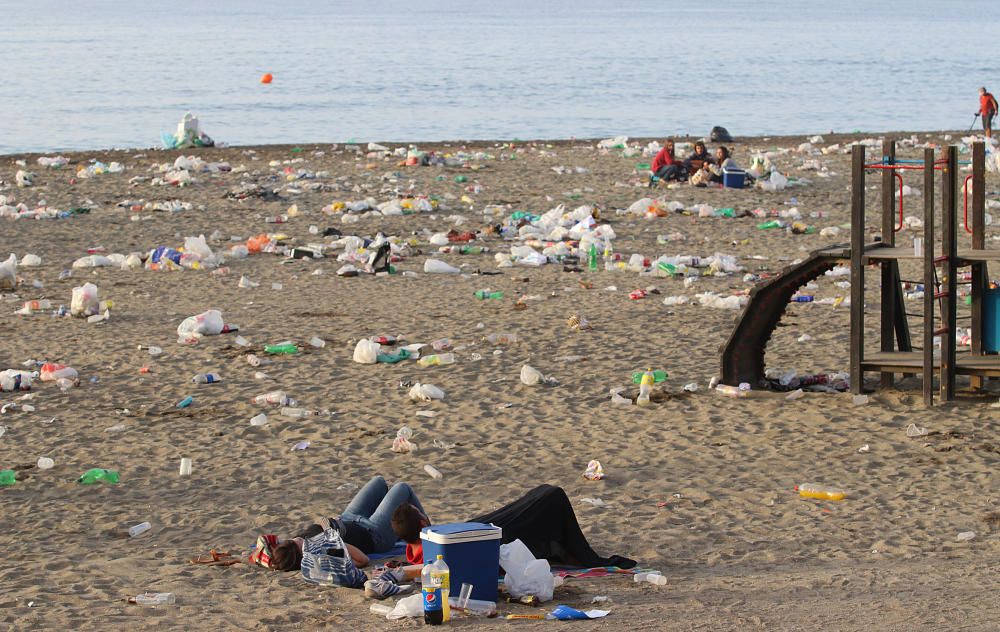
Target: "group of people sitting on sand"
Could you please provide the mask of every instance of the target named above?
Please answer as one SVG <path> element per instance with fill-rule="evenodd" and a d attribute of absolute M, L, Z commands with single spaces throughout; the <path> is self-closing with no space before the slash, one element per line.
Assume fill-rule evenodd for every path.
<path fill-rule="evenodd" d="M 381 599 L 406 592 L 405 582 L 418 576 L 423 562 L 421 530 L 433 523 L 409 484 L 399 482 L 390 489 L 382 476 L 375 476 L 362 488 L 339 516 L 328 518 L 324 524 L 313 524 L 289 539 L 281 540 L 273 535 L 259 536 L 256 551 L 250 556 L 253 562 L 279 571 L 300 571 L 304 580 L 313 584 L 363 588 L 367 597 Z M 568 567 L 582 568 L 614 566 L 625 569 L 634 568 L 636 561 L 619 556 L 601 557 L 591 548 L 578 523 L 570 502 L 563 489 L 549 485 L 540 485 L 517 500 L 493 512 L 471 518 L 466 521 L 495 525 L 502 529 L 501 543 L 509 543 L 519 538 L 534 555 Z M 370 578 L 362 569 L 370 565 L 369 555 L 390 553 L 400 540 L 406 543 L 405 552 L 406 565 L 399 561 L 374 569 Z"/>
<path fill-rule="evenodd" d="M 712 183 L 722 184 L 723 180 L 723 169 L 739 169 L 731 155 L 730 150 L 724 146 L 717 146 L 714 157 L 708 153 L 705 143 L 700 140 L 694 143 L 693 153 L 684 160 L 678 159 L 675 155 L 675 145 L 673 140 L 668 138 L 664 142 L 663 146 L 655 157 L 651 167 L 652 175 L 648 186 L 653 187 L 658 181 L 687 181 L 696 186 L 705 187 Z"/>

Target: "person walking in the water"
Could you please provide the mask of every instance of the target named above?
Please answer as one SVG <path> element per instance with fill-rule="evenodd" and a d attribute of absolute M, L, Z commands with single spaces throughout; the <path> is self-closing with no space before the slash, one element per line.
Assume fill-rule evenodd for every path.
<path fill-rule="evenodd" d="M 979 114 L 982 116 L 982 122 L 985 135 L 987 138 L 991 138 L 991 127 L 992 121 L 998 110 L 998 105 L 997 101 L 993 95 L 984 87 L 979 88 L 980 102 Z"/>

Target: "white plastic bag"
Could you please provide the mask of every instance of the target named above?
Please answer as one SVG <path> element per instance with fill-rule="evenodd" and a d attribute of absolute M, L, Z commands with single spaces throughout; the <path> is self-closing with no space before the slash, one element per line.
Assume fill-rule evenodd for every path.
<path fill-rule="evenodd" d="M 434 259 L 426 259 L 424 266 L 424 272 L 427 273 L 455 274 L 460 273 L 460 269 L 452 266 L 442 261 Z"/>
<path fill-rule="evenodd" d="M 30 390 L 34 375 L 31 373 L 14 369 L 9 369 L 0 372 L 0 391 L 18 391 L 16 390 L 26 391 Z"/>
<path fill-rule="evenodd" d="M 353 360 L 358 363 L 365 364 L 375 364 L 377 360 L 377 355 L 381 348 L 380 344 L 367 339 L 361 339 L 356 345 L 353 355 Z"/>
<path fill-rule="evenodd" d="M 207 243 L 203 234 L 196 237 L 188 237 L 185 239 L 184 248 L 185 253 L 190 253 L 195 255 L 199 258 L 200 262 L 206 265 L 211 265 L 215 263 L 215 255 Z"/>
<path fill-rule="evenodd" d="M 225 326 L 221 311 L 212 309 L 191 317 L 186 318 L 177 328 L 178 338 L 178 342 L 182 344 L 208 335 L 217 335 L 221 333 Z"/>
<path fill-rule="evenodd" d="M 11 253 L 8 259 L 0 264 L 0 288 L 13 289 L 16 285 L 17 265 L 17 258 L 15 254 Z"/>
<path fill-rule="evenodd" d="M 518 539 L 510 543 L 501 545 L 500 550 L 500 565 L 505 570 L 504 584 L 508 592 L 514 597 L 535 596 L 543 603 L 553 598 L 554 582 L 549 563 L 546 559 L 536 559 L 524 543 Z"/>
<path fill-rule="evenodd" d="M 523 384 L 533 386 L 545 381 L 544 375 L 536 369 L 528 365 L 523 365 L 520 374 L 520 379 Z"/>
<path fill-rule="evenodd" d="M 99 307 L 98 288 L 93 284 L 87 283 L 82 286 L 73 288 L 72 292 L 70 312 L 72 316 L 87 317 L 98 313 Z"/>
<path fill-rule="evenodd" d="M 430 384 L 422 384 L 418 382 L 410 389 L 408 394 L 412 401 L 428 401 L 444 399 L 445 393 L 439 388 Z"/>
<path fill-rule="evenodd" d="M 421 617 L 423 614 L 423 596 L 420 592 L 406 597 L 399 600 L 391 612 L 386 615 L 387 619 L 395 620 L 412 617 Z"/>

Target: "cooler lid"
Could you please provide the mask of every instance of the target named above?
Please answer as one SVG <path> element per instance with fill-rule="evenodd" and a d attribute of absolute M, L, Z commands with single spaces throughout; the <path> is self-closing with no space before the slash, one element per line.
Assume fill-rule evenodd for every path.
<path fill-rule="evenodd" d="M 437 544 L 452 544 L 502 539 L 502 528 L 489 524 L 469 522 L 471 523 L 450 523 L 425 527 L 421 532 L 421 539 Z"/>

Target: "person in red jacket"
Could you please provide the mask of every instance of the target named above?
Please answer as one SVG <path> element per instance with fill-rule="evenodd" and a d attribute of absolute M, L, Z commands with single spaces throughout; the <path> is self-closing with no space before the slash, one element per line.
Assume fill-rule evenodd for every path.
<path fill-rule="evenodd" d="M 664 147 L 659 151 L 655 157 L 651 167 L 654 176 L 650 180 L 649 186 L 652 187 L 659 180 L 683 180 L 685 176 L 684 164 L 674 156 L 674 143 L 672 139 L 668 139 L 664 141 Z"/>
<path fill-rule="evenodd" d="M 982 122 L 986 138 L 991 138 L 991 123 L 998 110 L 998 105 L 997 101 L 991 93 L 989 93 L 985 87 L 981 87 L 979 91 L 980 97 L 980 108 L 978 113 L 982 116 Z"/>

